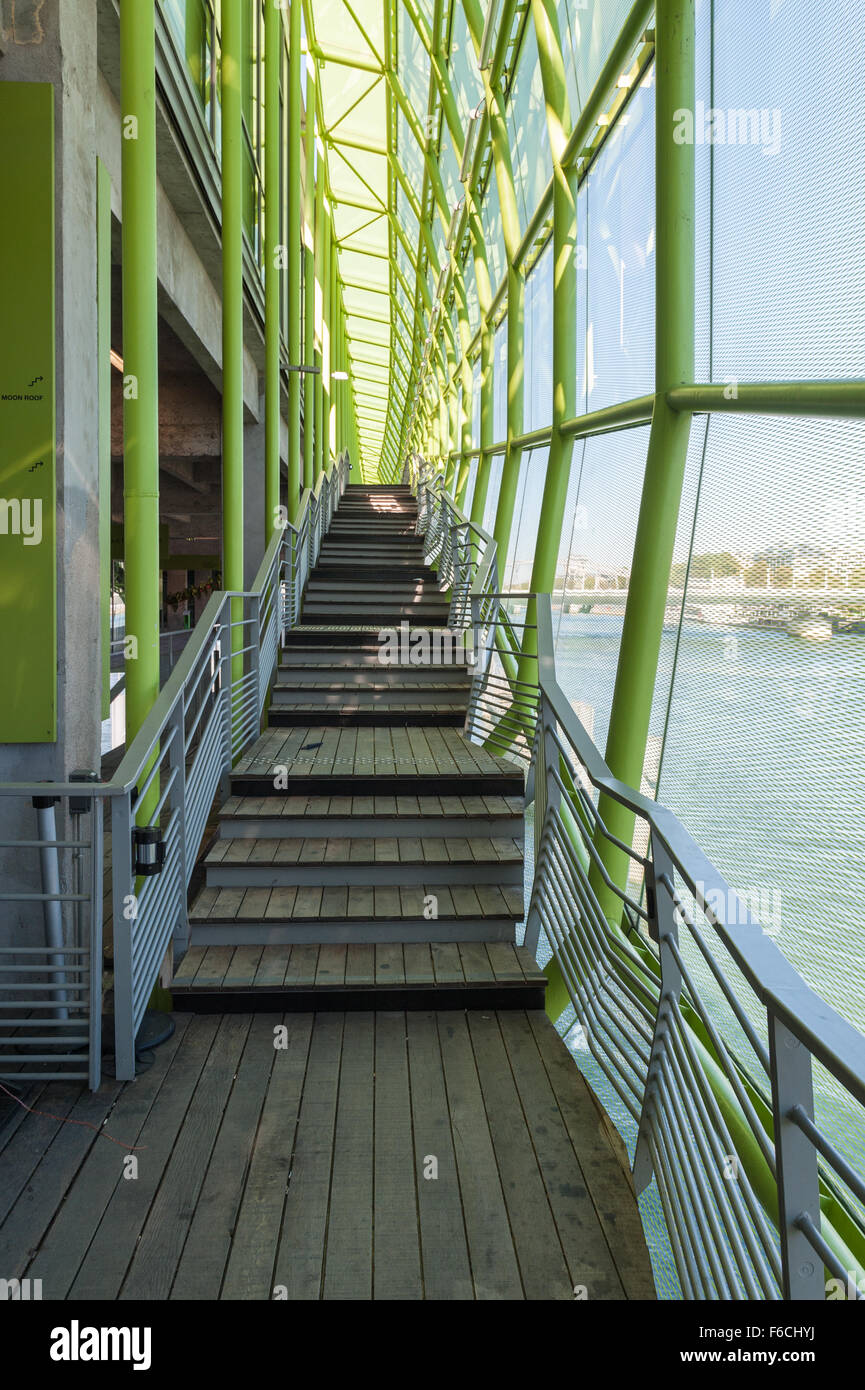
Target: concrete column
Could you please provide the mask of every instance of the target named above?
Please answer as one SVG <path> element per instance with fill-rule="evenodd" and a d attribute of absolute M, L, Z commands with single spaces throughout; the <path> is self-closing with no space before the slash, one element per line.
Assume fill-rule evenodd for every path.
<path fill-rule="evenodd" d="M 75 5 L 46 4 L 31 0 L 2 0 L 0 81 L 53 83 L 55 96 L 56 372 L 57 579 L 57 741 L 43 744 L 0 744 L 0 780 L 63 780 L 73 768 L 99 769 L 101 724 L 99 674 L 101 667 L 99 580 L 96 237 L 96 165 L 93 94 L 97 88 L 97 0 L 77 0 Z M 0 942 L 42 943 L 42 909 L 25 904 L 4 904 L 0 916 Z M 36 852 L 0 852 L 0 877 L 8 891 L 33 891 L 41 886 Z M 1 800 L 0 805 L 0 838 L 27 837 L 36 827 L 31 803 Z M 6 209 L 6 216 L 22 216 L 22 209 Z M 37 933 L 24 938 L 21 927 Z"/>

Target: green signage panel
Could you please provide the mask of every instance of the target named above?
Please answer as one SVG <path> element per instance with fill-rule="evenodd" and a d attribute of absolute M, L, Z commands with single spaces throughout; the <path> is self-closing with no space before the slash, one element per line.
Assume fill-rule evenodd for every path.
<path fill-rule="evenodd" d="M 54 248 L 54 91 L 51 84 L 0 82 L 0 140 L 6 155 L 1 176 L 4 214 L 0 219 L 0 647 L 3 653 L 3 675 L 0 681 L 0 742 L 54 742 L 57 732 L 56 550 Z"/>

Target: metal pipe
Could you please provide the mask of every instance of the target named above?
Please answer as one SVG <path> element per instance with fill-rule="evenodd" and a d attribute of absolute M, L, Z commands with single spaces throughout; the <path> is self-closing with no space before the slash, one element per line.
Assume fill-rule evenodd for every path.
<path fill-rule="evenodd" d="M 127 3 L 120 6 L 121 105 L 124 116 L 121 150 L 122 183 L 123 333 L 124 556 L 126 589 L 126 633 L 136 640 L 136 657 L 125 662 L 127 744 L 131 744 L 159 693 L 159 499 L 157 255 L 155 96 L 155 19 L 153 6 Z"/>
<path fill-rule="evenodd" d="M 303 239 L 304 289 L 304 345 L 303 360 L 308 366 L 314 363 L 316 302 L 315 283 L 314 228 L 315 204 L 314 200 L 315 154 L 315 77 L 313 60 L 308 54 L 307 63 L 304 150 L 305 157 Z M 316 392 L 314 375 L 308 373 L 304 376 L 303 399 L 303 486 L 312 489 L 315 479 L 314 463 L 315 459 L 314 447 Z"/>
<path fill-rule="evenodd" d="M 242 0 L 222 0 L 221 110 L 222 238 L 222 513 L 224 586 L 228 589 L 243 590 L 244 447 L 243 434 L 243 240 L 242 219 L 244 162 L 241 83 L 243 43 Z M 241 679 L 244 659 L 239 654 L 232 662 L 232 681 Z M 241 617 L 240 600 L 232 601 L 233 618 Z M 232 632 L 232 643 L 237 643 L 237 628 Z"/>
<path fill-rule="evenodd" d="M 641 783 L 692 416 L 669 408 L 667 391 L 693 380 L 695 301 L 695 147 L 674 142 L 674 112 L 693 108 L 695 89 L 695 0 L 658 0 L 656 11 L 656 393 L 607 740 L 606 760 L 614 775 L 636 787 Z M 635 816 L 620 803 L 603 798 L 599 810 L 611 834 L 630 844 Z M 626 855 L 606 842 L 600 848 L 610 878 L 621 883 L 627 873 Z M 617 911 L 608 889 L 596 883 L 604 910 Z"/>
<path fill-rule="evenodd" d="M 63 940 L 62 908 L 58 850 L 56 846 L 57 836 L 54 797 L 45 796 L 32 799 L 36 814 L 43 894 L 49 895 L 43 903 L 46 945 L 53 949 L 48 961 L 52 968 L 51 977 L 58 987 L 51 995 L 57 1004 L 65 1004 L 69 996 L 66 989 L 65 958 L 62 952 Z M 57 1008 L 56 1017 L 65 1020 L 69 1017 L 68 1008 Z"/>
<path fill-rule="evenodd" d="M 279 249 L 281 229 L 281 190 L 280 167 L 281 141 L 280 116 L 280 80 L 283 39 L 281 10 L 276 6 L 268 4 L 265 8 L 264 101 L 265 129 L 264 172 L 265 215 L 265 405 L 265 447 L 264 528 L 265 544 L 279 521 L 280 491 L 280 425 L 281 409 L 280 284 L 282 260 Z M 289 376 L 289 391 L 299 398 L 299 376 L 292 372 Z M 289 351 L 290 362 L 299 362 L 299 344 L 291 343 Z M 289 234 L 293 248 L 294 224 L 289 223 Z M 291 447 L 291 427 L 289 427 L 289 447 Z"/>

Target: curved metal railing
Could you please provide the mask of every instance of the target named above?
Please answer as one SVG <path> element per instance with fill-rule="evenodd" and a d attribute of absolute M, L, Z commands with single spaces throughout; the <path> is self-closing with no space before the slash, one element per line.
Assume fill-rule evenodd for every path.
<path fill-rule="evenodd" d="M 536 954 L 543 938 L 552 954 L 551 988 L 562 1009 L 573 1006 L 577 1044 L 590 1055 L 632 1123 L 634 1183 L 639 1192 L 655 1180 L 683 1293 L 693 1299 L 865 1298 L 865 1177 L 815 1114 L 813 1075 L 865 1132 L 865 1038 L 808 986 L 673 812 L 614 778 L 557 680 L 550 595 L 492 593 L 488 587 L 494 543 L 489 541 L 473 572 L 470 603 L 476 665 L 467 734 L 528 763 L 527 797 L 535 803 L 535 870 L 526 920 L 525 945 Z M 460 521 L 456 506 L 418 461 L 407 471 L 422 500 L 419 524 L 435 543 Z M 634 834 L 616 834 L 611 828 L 613 806 L 626 810 Z"/>

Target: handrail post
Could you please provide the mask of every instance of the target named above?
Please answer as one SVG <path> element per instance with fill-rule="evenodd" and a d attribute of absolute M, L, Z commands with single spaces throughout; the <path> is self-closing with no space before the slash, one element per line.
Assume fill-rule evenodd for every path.
<path fill-rule="evenodd" d="M 778 1198 L 778 1224 L 781 1240 L 783 1295 L 786 1300 L 825 1300 L 824 1268 L 797 1222 L 804 1214 L 820 1229 L 819 1178 L 816 1151 L 812 1142 L 789 1117 L 794 1106 L 799 1106 L 812 1121 L 814 1113 L 811 1053 L 770 1010 L 768 1014 L 768 1023 Z"/>
<path fill-rule="evenodd" d="M 133 1033 L 133 940 L 137 911 L 137 903 L 132 867 L 132 813 L 130 792 L 111 797 L 112 853 L 112 896 L 115 926 L 113 942 L 114 990 L 115 1075 L 118 1080 L 133 1080 L 135 1076 L 135 1039 Z"/>
<path fill-rule="evenodd" d="M 681 995 L 682 977 L 674 952 L 678 945 L 677 909 L 672 894 L 675 870 L 669 854 L 658 838 L 652 835 L 652 864 L 646 878 L 646 898 L 649 915 L 649 935 L 657 943 L 661 978 L 659 997 L 632 1171 L 635 1191 L 640 1194 L 651 1180 L 653 1169 L 649 1140 L 659 1075 L 666 1069 L 666 1036 L 670 1028 L 673 1007 Z"/>
<path fill-rule="evenodd" d="M 174 941 L 179 949 L 185 949 L 189 940 L 189 931 L 186 890 L 191 874 L 187 861 L 186 784 L 185 715 L 183 694 L 177 699 L 168 723 L 168 731 L 173 733 L 168 750 L 169 768 L 174 777 L 169 795 L 169 806 L 177 811 L 180 875 L 183 887 L 177 906 L 177 918 L 174 925 L 173 934 Z"/>

